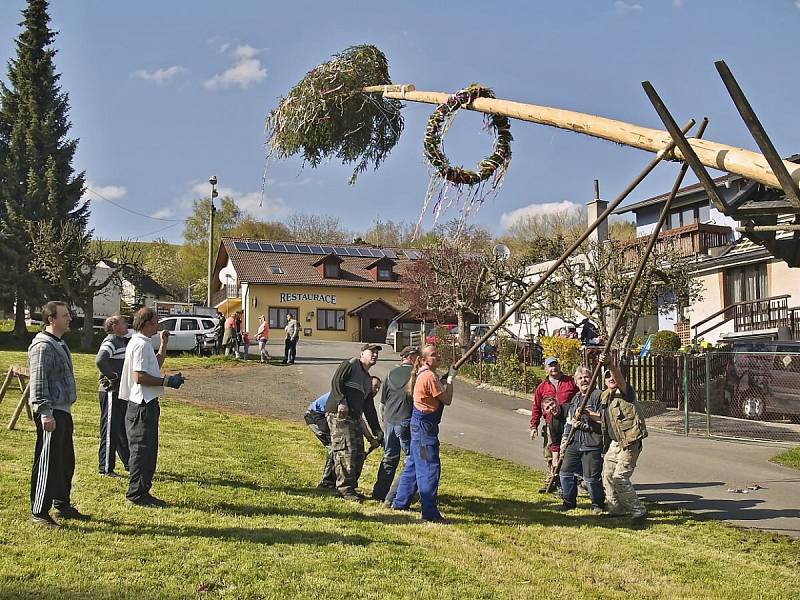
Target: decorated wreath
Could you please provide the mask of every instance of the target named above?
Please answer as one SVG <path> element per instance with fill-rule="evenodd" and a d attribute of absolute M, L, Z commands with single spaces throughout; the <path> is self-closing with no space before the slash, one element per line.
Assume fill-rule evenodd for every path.
<path fill-rule="evenodd" d="M 456 111 L 471 104 L 476 98 L 496 98 L 492 90 L 477 84 L 473 84 L 454 94 L 444 103 L 438 106 L 429 119 L 424 140 L 425 156 L 441 178 L 456 185 L 476 185 L 494 176 L 496 178 L 493 187 L 497 186 L 504 175 L 511 157 L 510 143 L 513 138 L 510 132 L 510 123 L 507 117 L 496 115 L 488 115 L 488 126 L 495 134 L 494 152 L 479 162 L 477 172 L 460 167 L 452 167 L 442 148 L 442 137 L 449 119 L 453 117 Z"/>

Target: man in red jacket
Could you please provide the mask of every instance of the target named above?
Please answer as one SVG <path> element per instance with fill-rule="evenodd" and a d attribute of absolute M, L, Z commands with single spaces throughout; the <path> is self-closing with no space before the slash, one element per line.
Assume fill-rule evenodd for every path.
<path fill-rule="evenodd" d="M 531 410 L 530 431 L 530 437 L 533 441 L 537 436 L 540 421 L 543 416 L 546 424 L 550 423 L 552 412 L 542 412 L 542 401 L 546 398 L 555 398 L 558 405 L 568 404 L 579 390 L 572 377 L 562 373 L 557 357 L 550 356 L 545 359 L 544 364 L 547 377 L 535 388 Z M 559 452 L 558 444 L 553 444 L 549 438 L 547 425 L 542 430 L 544 449 L 544 458 L 549 472 L 552 467 L 553 452 Z M 542 494 L 547 489 L 544 488 L 539 490 Z"/>

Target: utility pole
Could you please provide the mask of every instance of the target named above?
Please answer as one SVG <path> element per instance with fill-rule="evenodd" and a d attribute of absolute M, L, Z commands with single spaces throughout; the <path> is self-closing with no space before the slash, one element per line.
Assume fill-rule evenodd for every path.
<path fill-rule="evenodd" d="M 217 177 L 213 175 L 208 179 L 211 187 L 209 226 L 208 259 L 207 282 L 207 299 L 206 306 L 212 306 L 212 282 L 214 239 L 214 226 L 216 207 L 215 209 L 214 200 L 218 194 L 216 187 L 217 183 Z"/>

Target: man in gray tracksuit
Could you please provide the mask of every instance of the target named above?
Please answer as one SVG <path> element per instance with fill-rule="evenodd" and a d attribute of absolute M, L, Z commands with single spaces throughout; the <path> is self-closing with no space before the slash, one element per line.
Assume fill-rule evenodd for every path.
<path fill-rule="evenodd" d="M 115 455 L 119 455 L 125 469 L 128 470 L 129 452 L 128 440 L 125 429 L 125 418 L 128 401 L 119 398 L 119 384 L 124 363 L 126 347 L 129 340 L 127 319 L 117 313 L 105 320 L 104 327 L 108 334 L 101 344 L 95 362 L 100 374 L 99 400 L 100 412 L 99 474 L 111 477 L 117 477 L 115 470 Z"/>
<path fill-rule="evenodd" d="M 76 387 L 71 354 L 66 344 L 61 338 L 69 329 L 71 318 L 66 303 L 53 301 L 46 304 L 42 310 L 42 318 L 46 328 L 35 336 L 28 350 L 30 380 L 29 385 L 29 402 L 33 412 L 36 429 L 36 442 L 31 478 L 31 498 L 32 524 L 55 529 L 58 525 L 49 514 L 51 506 L 55 506 L 58 516 L 65 519 L 88 520 L 87 516 L 80 513 L 70 502 L 71 487 L 75 464 L 71 407 L 76 399 Z"/>

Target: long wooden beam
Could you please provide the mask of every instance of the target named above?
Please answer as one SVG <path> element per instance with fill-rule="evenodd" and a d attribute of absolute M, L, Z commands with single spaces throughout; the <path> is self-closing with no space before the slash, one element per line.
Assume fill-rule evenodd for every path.
<path fill-rule="evenodd" d="M 500 115 L 580 133 L 647 151 L 658 153 L 672 141 L 670 134 L 663 130 L 639 126 L 626 122 L 594 115 L 556 108 L 499 99 L 478 98 L 467 108 L 480 112 Z M 777 189 L 783 189 L 763 154 L 704 139 L 689 138 L 689 142 L 702 164 L 707 167 L 732 173 Z M 446 93 L 416 90 L 412 84 L 393 86 L 385 91 L 383 86 L 371 86 L 364 88 L 365 92 L 382 93 L 386 98 L 439 105 L 447 101 L 450 95 Z M 800 183 L 800 165 L 784 160 L 783 164 L 796 184 Z M 673 150 L 673 156 L 680 160 L 685 159 L 677 148 Z"/>

